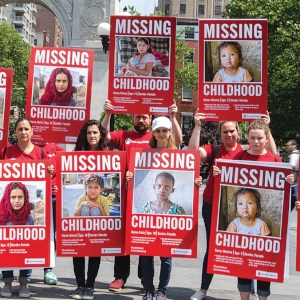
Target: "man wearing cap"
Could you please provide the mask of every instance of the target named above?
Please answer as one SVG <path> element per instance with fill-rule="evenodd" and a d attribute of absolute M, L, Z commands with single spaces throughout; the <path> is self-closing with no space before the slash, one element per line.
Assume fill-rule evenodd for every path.
<path fill-rule="evenodd" d="M 105 115 L 101 123 L 101 125 L 106 129 L 106 141 L 111 147 L 122 151 L 126 151 L 127 155 L 129 154 L 131 148 L 149 148 L 149 142 L 152 136 L 152 131 L 149 130 L 151 126 L 152 116 L 147 114 L 132 114 L 132 121 L 135 130 L 128 131 L 124 130 L 119 130 L 115 132 L 110 132 L 110 127 L 109 129 L 111 115 L 110 111 L 113 107 L 110 101 L 106 100 L 104 105 Z M 109 290 L 117 292 L 121 290 L 130 274 L 130 255 L 125 256 L 115 256 L 114 273 L 115 280 L 109 285 Z M 182 140 L 182 135 L 180 127 L 175 116 L 178 109 L 175 103 L 169 107 L 169 116 L 172 126 L 172 134 L 174 135 L 176 144 L 180 144 Z"/>

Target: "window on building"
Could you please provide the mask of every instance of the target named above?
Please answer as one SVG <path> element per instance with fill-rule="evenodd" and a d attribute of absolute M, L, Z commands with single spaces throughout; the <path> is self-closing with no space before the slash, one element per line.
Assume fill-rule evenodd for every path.
<path fill-rule="evenodd" d="M 165 6 L 165 12 L 164 12 L 166 16 L 168 16 L 170 12 L 170 6 L 171 5 L 167 4 Z"/>
<path fill-rule="evenodd" d="M 195 37 L 195 28 L 193 27 L 185 27 L 185 39 L 194 39 Z"/>
<path fill-rule="evenodd" d="M 204 7 L 206 6 L 202 5 L 198 5 L 198 14 L 200 15 L 204 15 L 205 13 L 205 8 Z"/>
<path fill-rule="evenodd" d="M 221 15 L 221 6 L 217 6 L 216 4 L 215 9 L 215 15 Z"/>
<path fill-rule="evenodd" d="M 186 4 L 180 4 L 180 14 L 185 14 L 186 12 Z"/>
<path fill-rule="evenodd" d="M 187 101 L 192 101 L 192 91 L 194 91 L 190 88 L 182 88 L 182 100 Z"/>
<path fill-rule="evenodd" d="M 193 114 L 191 113 L 182 113 L 181 124 L 182 124 L 181 127 L 183 138 L 183 142 L 187 147 L 190 138 L 192 134 L 193 128 Z"/>

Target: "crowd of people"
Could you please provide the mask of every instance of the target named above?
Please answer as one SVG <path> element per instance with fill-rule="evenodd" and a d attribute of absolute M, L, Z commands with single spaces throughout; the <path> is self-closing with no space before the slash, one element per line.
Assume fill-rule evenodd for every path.
<path fill-rule="evenodd" d="M 177 107 L 175 103 L 169 107 L 168 116 L 162 116 L 152 119 L 152 115 L 144 114 L 132 114 L 133 131 L 119 130 L 114 132 L 110 131 L 110 120 L 113 107 L 110 101 L 106 100 L 104 105 L 105 115 L 101 123 L 96 120 L 90 120 L 86 122 L 79 132 L 74 151 L 102 151 L 108 149 L 125 151 L 128 159 L 130 148 L 157 148 L 176 149 L 182 140 L 182 133 L 176 118 Z M 281 162 L 276 152 L 276 146 L 269 128 L 270 119 L 269 114 L 262 115 L 261 119 L 251 122 L 247 129 L 248 145 L 241 145 L 239 141 L 241 132 L 237 121 L 228 121 L 220 122 L 219 131 L 222 143 L 217 149 L 215 145 L 207 145 L 199 147 L 200 141 L 201 124 L 205 119 L 205 113 L 196 113 L 194 117 L 195 126 L 187 149 L 199 150 L 202 163 L 212 163 L 219 158 L 230 160 L 247 160 Z M 22 159 L 26 160 L 47 159 L 53 159 L 53 164 L 47 169 L 52 175 L 53 222 L 55 225 L 55 205 L 57 190 L 55 171 L 55 153 L 65 149 L 55 145 L 50 148 L 48 144 L 38 145 L 32 143 L 31 139 L 33 132 L 30 120 L 24 116 L 16 121 L 14 132 L 17 138 L 17 143 L 1 150 L 0 159 Z M 260 196 L 251 190 L 244 189 L 237 192 L 235 198 L 237 217 L 228 227 L 227 231 L 249 230 L 253 234 L 268 235 L 270 231 L 265 223 L 257 217 L 261 209 L 260 202 Z M 2 225 L 32 225 L 32 219 L 29 206 L 28 191 L 22 183 L 15 182 L 7 185 L 0 203 L 0 221 Z M 161 263 L 159 281 L 156 289 L 154 282 L 154 262 L 152 256 L 139 256 L 138 276 L 145 291 L 144 300 L 162 300 L 167 299 L 167 290 L 172 268 L 172 257 L 160 257 Z M 200 300 L 205 298 L 214 274 L 207 273 L 208 256 L 215 178 L 221 174 L 221 170 L 216 166 L 212 166 L 201 201 L 202 205 L 202 214 L 206 230 L 207 248 L 203 261 L 201 285 L 199 289 L 189 300 Z M 85 194 L 78 199 L 75 212 L 75 216 L 105 216 L 109 214 L 107 199 L 100 194 L 104 187 L 103 178 L 95 174 L 88 174 L 83 180 Z M 156 177 L 153 187 L 156 199 L 148 202 L 142 207 L 142 213 L 163 214 L 185 214 L 184 208 L 168 199 L 176 187 L 174 176 L 167 172 L 161 172 Z M 94 285 L 100 266 L 101 256 L 88 258 L 87 276 L 85 272 L 85 257 L 73 257 L 74 272 L 77 286 L 71 297 L 75 299 L 94 299 Z M 107 289 L 113 292 L 118 292 L 123 288 L 130 274 L 130 256 L 115 256 L 114 267 L 114 278 Z M 297 141 L 291 140 L 285 145 L 293 168 L 293 173 L 286 177 L 286 181 L 294 187 L 298 184 L 293 180 L 298 178 L 299 154 L 297 147 Z M 31 297 L 28 284 L 32 270 L 20 270 L 19 279 L 20 286 L 19 297 Z M 2 274 L 4 285 L 1 291 L 1 297 L 12 297 L 13 271 L 5 270 Z M 249 300 L 251 289 L 251 278 L 238 278 L 238 289 L 240 293 L 241 300 Z M 259 300 L 265 300 L 270 294 L 270 281 L 257 280 L 257 292 Z M 51 268 L 45 268 L 44 284 L 57 284 L 57 279 Z M 300 208 L 297 193 L 292 192 L 292 207 Z M 147 40 L 140 39 L 140 48 L 147 52 Z M 127 170 L 126 179 L 130 181 L 133 177 L 133 170 Z M 201 186 L 202 180 L 200 176 L 195 181 L 195 185 Z M 241 212 L 239 207 L 246 207 Z M 62 76 L 68 76 L 62 72 Z"/>

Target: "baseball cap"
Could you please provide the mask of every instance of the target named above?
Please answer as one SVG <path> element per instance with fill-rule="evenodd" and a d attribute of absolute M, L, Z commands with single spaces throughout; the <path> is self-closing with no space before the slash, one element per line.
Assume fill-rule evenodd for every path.
<path fill-rule="evenodd" d="M 169 118 L 162 116 L 163 117 L 158 117 L 154 119 L 153 118 L 152 125 L 152 131 L 154 131 L 158 128 L 162 127 L 165 128 L 170 129 L 172 128 L 172 124 Z"/>

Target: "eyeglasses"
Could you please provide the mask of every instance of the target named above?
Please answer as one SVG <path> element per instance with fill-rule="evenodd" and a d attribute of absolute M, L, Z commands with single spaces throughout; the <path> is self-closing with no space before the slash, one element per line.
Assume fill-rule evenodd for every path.
<path fill-rule="evenodd" d="M 168 191 L 172 189 L 172 187 L 168 185 L 163 185 L 159 184 L 155 185 L 154 183 L 153 187 L 159 189 L 166 189 L 164 190 Z"/>

